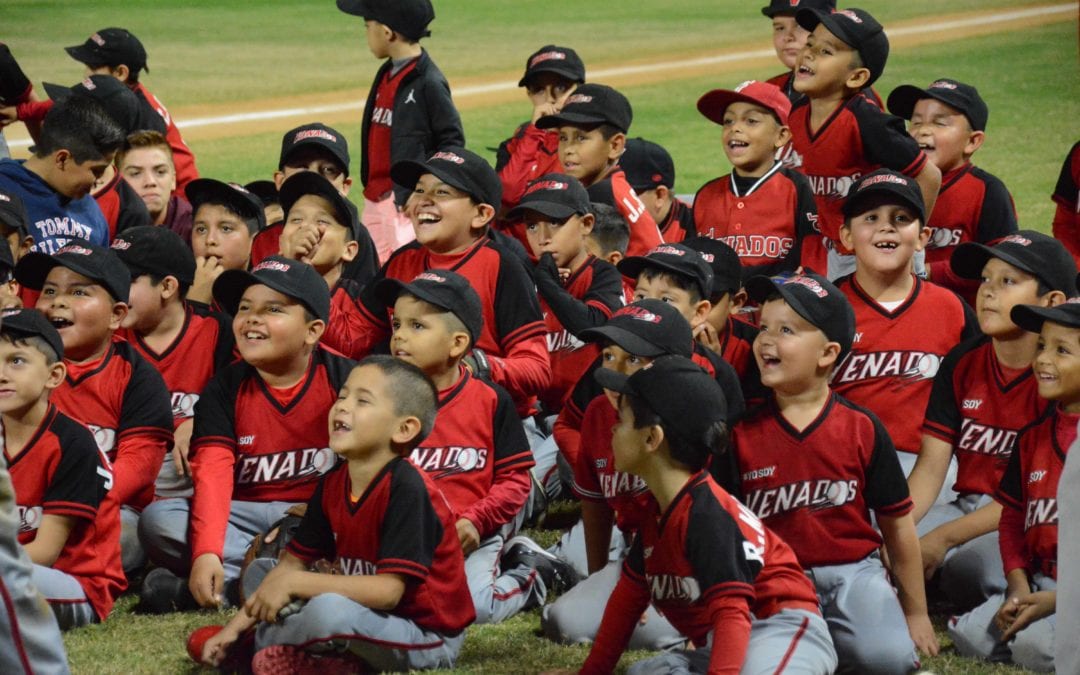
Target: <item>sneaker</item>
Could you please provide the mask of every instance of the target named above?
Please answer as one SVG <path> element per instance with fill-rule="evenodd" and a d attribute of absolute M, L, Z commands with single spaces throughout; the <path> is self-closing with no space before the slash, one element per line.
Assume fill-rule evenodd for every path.
<path fill-rule="evenodd" d="M 140 613 L 153 614 L 159 614 L 198 609 L 197 604 L 189 589 L 187 580 L 176 575 L 164 568 L 155 568 L 146 575 L 139 593 L 140 599 L 137 609 Z"/>
<path fill-rule="evenodd" d="M 254 675 L 350 675 L 365 671 L 363 662 L 353 656 L 336 654 L 317 655 L 295 645 L 273 645 L 260 650 L 255 655 L 251 663 L 251 669 Z"/>
<path fill-rule="evenodd" d="M 254 629 L 244 632 L 227 650 L 224 658 L 217 667 L 220 672 L 231 673 L 231 672 L 242 673 L 249 672 L 251 663 L 254 653 Z M 225 626 L 219 625 L 208 625 L 195 630 L 189 636 L 187 642 L 187 651 L 190 658 L 196 663 L 202 665 L 202 655 L 205 644 L 213 636 L 218 634 Z"/>
<path fill-rule="evenodd" d="M 536 571 L 543 580 L 548 593 L 562 593 L 571 588 L 580 580 L 579 575 L 570 564 L 544 549 L 529 537 L 521 535 L 507 541 L 499 565 L 504 572 L 523 565 Z"/>

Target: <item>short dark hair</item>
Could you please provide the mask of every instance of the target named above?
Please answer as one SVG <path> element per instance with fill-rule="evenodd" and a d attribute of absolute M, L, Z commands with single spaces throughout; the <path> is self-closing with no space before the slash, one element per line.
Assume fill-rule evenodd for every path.
<path fill-rule="evenodd" d="M 83 63 L 91 70 L 97 70 L 104 67 L 108 68 L 111 75 L 115 77 L 116 72 L 118 69 L 119 65 L 127 65 L 129 72 L 127 78 L 123 82 L 127 84 L 138 84 L 139 74 L 142 68 L 135 68 L 128 64 L 119 64 L 114 65 L 105 63 Z"/>
<path fill-rule="evenodd" d="M 124 130 L 113 118 L 100 103 L 86 96 L 72 96 L 54 104 L 45 117 L 34 152 L 37 157 L 43 158 L 63 149 L 68 150 L 77 163 L 102 159 L 120 149 L 125 139 Z"/>
<path fill-rule="evenodd" d="M 414 416 L 420 420 L 421 426 L 420 432 L 407 444 L 403 454 L 411 451 L 430 433 L 434 425 L 437 409 L 438 393 L 435 386 L 422 370 L 414 365 L 388 355 L 370 355 L 357 364 L 357 368 L 370 365 L 379 369 L 389 379 L 389 390 L 394 403 L 395 413 L 399 415 Z"/>
<path fill-rule="evenodd" d="M 663 268 L 647 265 L 641 269 L 640 276 L 643 277 L 648 281 L 652 281 L 658 279 L 665 279 L 674 286 L 682 290 L 687 291 L 690 297 L 690 303 L 695 304 L 701 302 L 704 298 L 698 280 L 687 275 L 677 273 Z"/>
<path fill-rule="evenodd" d="M 592 202 L 590 206 L 591 212 L 594 216 L 594 224 L 589 236 L 594 239 L 605 255 L 613 251 L 617 251 L 624 256 L 628 248 L 630 237 L 629 227 L 626 221 L 615 207 L 608 204 Z"/>
<path fill-rule="evenodd" d="M 22 345 L 33 348 L 40 352 L 45 357 L 47 365 L 50 366 L 60 361 L 60 357 L 44 338 L 37 335 L 17 335 L 13 333 L 5 331 L 0 327 L 0 339 L 12 345 Z"/>
<path fill-rule="evenodd" d="M 693 470 L 702 469 L 714 455 L 722 455 L 728 450 L 728 427 L 723 421 L 716 421 L 711 425 L 698 437 L 690 437 L 682 428 L 666 424 L 643 398 L 628 393 L 621 395 L 634 414 L 634 427 L 638 429 L 656 425 L 662 428 L 672 458 Z"/>
<path fill-rule="evenodd" d="M 133 281 L 139 277 L 137 276 L 147 276 L 149 279 L 152 286 L 159 286 L 166 276 L 172 276 L 149 273 L 145 274 L 133 275 Z M 191 284 L 177 279 L 179 290 L 179 296 L 181 299 L 185 299 Z M 306 321 L 314 320 L 312 315 L 312 319 L 306 319 Z M 173 278 L 176 279 L 175 275 Z"/>
<path fill-rule="evenodd" d="M 193 214 L 193 218 L 196 216 L 198 211 L 201 207 L 209 205 L 216 206 L 223 208 L 234 215 L 244 223 L 250 234 L 253 238 L 260 230 L 260 219 L 256 216 L 246 216 L 238 212 L 233 205 L 223 200 L 218 200 L 210 199 L 198 205 Z"/>
<path fill-rule="evenodd" d="M 604 141 L 609 140 L 615 135 L 619 133 L 625 133 L 623 130 L 613 125 L 606 123 L 598 125 L 598 128 Z"/>

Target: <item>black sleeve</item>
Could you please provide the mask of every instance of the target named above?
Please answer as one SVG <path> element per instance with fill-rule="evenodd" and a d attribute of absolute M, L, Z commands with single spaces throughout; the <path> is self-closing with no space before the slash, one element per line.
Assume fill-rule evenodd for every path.
<path fill-rule="evenodd" d="M 241 383 L 245 375 L 253 369 L 243 361 L 232 364 L 220 371 L 208 382 L 194 408 L 194 424 L 191 442 L 192 453 L 197 452 L 197 442 L 204 441 L 236 448 L 235 420 L 235 406 Z"/>
<path fill-rule="evenodd" d="M 345 383 L 349 375 L 355 366 L 357 362 L 352 359 L 332 353 L 322 348 L 316 350 L 317 357 L 323 364 L 326 369 L 330 385 L 333 387 L 335 395 Z"/>
<path fill-rule="evenodd" d="M 230 364 L 237 360 L 235 338 L 232 330 L 230 318 L 225 314 L 218 312 L 209 313 L 218 324 L 218 334 L 214 351 L 214 373 L 219 372 Z"/>
<path fill-rule="evenodd" d="M 1018 509 L 1022 509 L 1024 500 L 1020 461 L 1022 432 L 1015 440 L 998 488 L 998 501 Z"/>
<path fill-rule="evenodd" d="M 162 430 L 171 442 L 173 433 L 173 420 L 170 394 L 159 372 L 135 352 L 133 348 L 128 347 L 126 357 L 132 365 L 132 371 L 123 396 L 118 431 L 118 437 L 131 430 L 145 430 L 149 428 Z"/>
<path fill-rule="evenodd" d="M 536 274 L 537 289 L 566 330 L 576 336 L 585 329 L 601 326 L 607 322 L 612 312 L 622 305 L 623 298 L 622 277 L 615 267 L 603 260 L 593 260 L 592 265 L 593 278 L 589 289 L 581 300 L 576 299 L 559 283 L 542 274 Z M 607 308 L 607 312 L 596 306 L 597 302 Z"/>
<path fill-rule="evenodd" d="M 380 527 L 380 540 L 377 568 L 380 573 L 389 572 L 423 578 L 427 576 L 433 561 L 436 549 L 443 536 L 443 525 L 432 503 L 432 497 L 415 467 L 405 459 L 395 466 L 391 480 L 391 493 Z"/>
<path fill-rule="evenodd" d="M 792 181 L 796 190 L 796 203 L 795 226 L 796 242 L 788 256 L 789 260 L 793 257 L 798 261 L 800 252 L 802 239 L 806 236 L 815 234 L 819 232 L 817 208 L 812 189 L 807 178 L 799 172 L 787 169 L 782 170 Z"/>
<path fill-rule="evenodd" d="M 323 505 L 324 487 L 327 481 L 336 471 L 331 471 L 320 479 L 312 495 L 309 499 L 306 511 L 288 546 L 291 552 L 306 560 L 324 558 L 332 560 L 336 557 L 334 533 L 325 512 Z M 346 470 L 343 466 L 336 470 Z"/>
<path fill-rule="evenodd" d="M 947 430 L 952 433 L 958 432 L 961 425 L 961 414 L 957 403 L 954 382 L 955 369 L 961 358 L 975 346 L 965 342 L 953 348 L 942 361 L 934 378 L 930 396 L 923 419 L 937 429 L 939 433 L 943 433 Z"/>
<path fill-rule="evenodd" d="M 733 589 L 743 594 L 752 593 L 752 584 L 764 565 L 757 559 L 748 559 L 744 545 L 746 541 L 736 521 L 715 499 L 714 494 L 701 484 L 694 491 L 685 540 L 686 557 L 700 586 L 702 597 L 708 596 L 712 592 L 730 593 Z"/>
<path fill-rule="evenodd" d="M 981 336 L 982 332 L 976 315 L 974 311 L 969 304 L 957 295 L 957 299 L 964 313 L 964 324 L 958 342 L 963 342 Z"/>
<path fill-rule="evenodd" d="M 925 163 L 925 156 L 914 139 L 907 132 L 904 119 L 885 113 L 864 98 L 856 96 L 852 109 L 857 119 L 866 159 L 871 162 L 899 172 L 910 171 L 919 166 L 920 155 Z"/>
<path fill-rule="evenodd" d="M 99 452 L 93 437 L 87 429 L 71 421 L 57 430 L 57 439 L 61 446 L 60 459 L 43 496 L 42 505 L 45 514 L 55 511 L 70 516 L 92 520 L 105 493 L 102 483 L 89 478 L 98 475 Z"/>
<path fill-rule="evenodd" d="M 495 466 L 499 468 L 503 460 L 515 458 L 519 461 L 525 459 L 522 455 L 527 452 L 527 460 L 532 461 L 531 449 L 521 419 L 517 413 L 515 404 L 511 396 L 504 388 L 497 384 L 485 381 L 484 384 L 491 387 L 496 391 L 497 401 L 492 421 L 493 428 Z"/>
<path fill-rule="evenodd" d="M 438 77 L 430 79 L 424 89 L 426 104 L 429 115 L 429 122 L 434 143 L 432 147 L 427 149 L 429 152 L 447 147 L 465 147 L 465 137 L 459 114 L 452 99 L 449 85 L 444 76 L 438 72 Z M 432 70 L 436 70 L 433 65 L 429 63 Z"/>
<path fill-rule="evenodd" d="M 355 258 L 344 266 L 342 273 L 342 278 L 351 280 L 363 287 L 371 283 L 379 271 L 379 267 L 376 248 L 366 227 L 361 224 L 356 239 L 358 246 L 358 252 Z"/>
<path fill-rule="evenodd" d="M 746 411 L 745 401 L 737 373 L 731 365 L 718 354 L 695 343 L 694 350 L 708 359 L 714 371 L 714 378 L 720 385 L 724 393 L 727 404 L 727 422 L 729 427 L 742 418 Z"/>
<path fill-rule="evenodd" d="M 1002 182 L 995 177 L 979 170 L 978 175 L 984 183 L 985 187 L 984 197 L 976 230 L 976 241 L 984 243 L 991 243 L 1018 230 L 1018 224 L 1014 204 L 1011 196 Z"/>
<path fill-rule="evenodd" d="M 496 326 L 496 336 L 503 350 L 514 344 L 534 330 L 538 335 L 543 332 L 542 316 L 535 287 L 523 265 L 504 250 L 501 254 L 499 274 L 494 298 Z"/>
<path fill-rule="evenodd" d="M 602 388 L 596 381 L 594 375 L 597 368 L 601 367 L 602 356 L 596 358 L 589 366 L 574 386 L 566 404 L 572 404 L 579 412 L 579 416 L 583 415 L 589 404 L 598 396 L 603 394 Z"/>
<path fill-rule="evenodd" d="M 616 208 L 620 208 L 616 203 L 611 181 L 609 177 L 591 185 L 586 188 L 591 203 L 602 203 Z M 622 215 L 622 210 L 619 214 Z"/>
<path fill-rule="evenodd" d="M 1071 149 L 1064 162 L 1052 197 L 1054 201 L 1071 209 L 1076 210 L 1078 202 L 1078 193 L 1080 193 L 1080 185 L 1078 185 L 1075 177 L 1077 173 L 1073 167 L 1073 163 L 1080 153 L 1080 142 L 1077 142 Z"/>
<path fill-rule="evenodd" d="M 526 122 L 519 125 L 515 131 L 513 136 L 503 141 L 498 147 L 496 151 L 496 158 L 495 169 L 497 173 L 502 171 L 511 158 L 511 154 L 509 148 L 512 141 L 521 138 L 530 122 Z"/>
<path fill-rule="evenodd" d="M 131 186 L 121 177 L 117 184 L 117 190 L 119 194 L 119 209 L 115 231 L 117 235 L 131 228 L 151 224 L 151 219 L 145 204 Z M 161 121 L 160 116 L 154 113 L 154 117 Z"/>
<path fill-rule="evenodd" d="M 902 505 L 909 500 L 910 495 L 907 482 L 900 464 L 895 447 L 883 424 L 871 411 L 863 410 L 872 419 L 874 436 L 872 452 L 865 476 L 866 482 L 866 504 L 870 509 L 887 511 L 892 507 Z"/>

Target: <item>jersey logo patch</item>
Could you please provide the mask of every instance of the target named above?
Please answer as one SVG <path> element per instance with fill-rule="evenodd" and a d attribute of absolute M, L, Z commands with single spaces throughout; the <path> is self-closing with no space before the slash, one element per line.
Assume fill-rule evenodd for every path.
<path fill-rule="evenodd" d="M 962 421 L 960 438 L 957 444 L 958 449 L 969 452 L 988 455 L 1005 456 L 1010 455 L 1018 431 L 998 428 L 978 423 L 965 417 Z"/>
<path fill-rule="evenodd" d="M 419 447 L 415 448 L 410 455 L 410 459 L 416 466 L 437 479 L 443 479 L 458 473 L 484 470 L 488 465 L 489 449 L 459 446 L 425 448 Z"/>
<path fill-rule="evenodd" d="M 651 596 L 655 601 L 668 603 L 691 604 L 698 600 L 701 596 L 700 586 L 695 578 L 664 574 L 648 577 Z"/>
<path fill-rule="evenodd" d="M 378 572 L 376 564 L 364 559 L 355 558 L 339 557 L 336 562 L 340 572 L 344 575 L 374 575 Z"/>
<path fill-rule="evenodd" d="M 1042 480 L 1047 474 L 1047 470 L 1039 470 L 1029 473 L 1028 484 L 1036 483 Z"/>
<path fill-rule="evenodd" d="M 19 533 L 36 531 L 39 527 L 43 516 L 43 507 L 39 506 L 29 507 L 18 505 L 19 519 Z"/>
<path fill-rule="evenodd" d="M 826 479 L 815 479 L 794 482 L 789 484 L 751 492 L 747 495 L 746 504 L 759 518 L 764 519 L 805 508 L 815 511 L 843 506 L 854 501 L 858 494 L 858 480 L 837 481 Z"/>
<path fill-rule="evenodd" d="M 412 103 L 416 103 L 414 96 L 414 89 L 410 89 L 404 102 L 404 104 Z"/>
<path fill-rule="evenodd" d="M 893 377 L 902 379 L 897 385 L 902 386 L 933 378 L 939 369 L 942 358 L 938 355 L 919 351 L 884 351 L 864 353 L 850 353 L 835 372 L 833 378 L 833 384 L 842 384 L 885 377 Z"/>
<path fill-rule="evenodd" d="M 172 392 L 171 396 L 172 410 L 173 417 L 185 419 L 194 417 L 194 406 L 198 401 L 201 395 L 193 393 Z"/>
<path fill-rule="evenodd" d="M 1058 522 L 1058 512 L 1057 499 L 1053 498 L 1031 500 L 1026 504 L 1025 525 L 1025 530 L 1029 530 L 1033 527 L 1043 525 L 1056 525 Z"/>
<path fill-rule="evenodd" d="M 981 406 L 983 404 L 983 400 L 979 399 L 964 399 L 962 402 L 962 410 L 978 410 Z"/>
<path fill-rule="evenodd" d="M 95 425 L 87 424 L 87 426 L 93 435 L 96 444 L 100 451 L 104 454 L 110 453 L 116 449 L 116 430 Z"/>
<path fill-rule="evenodd" d="M 324 474 L 335 465 L 336 457 L 331 448 L 306 448 L 259 455 L 241 454 L 236 464 L 236 484 L 241 485 L 273 483 L 313 477 Z"/>

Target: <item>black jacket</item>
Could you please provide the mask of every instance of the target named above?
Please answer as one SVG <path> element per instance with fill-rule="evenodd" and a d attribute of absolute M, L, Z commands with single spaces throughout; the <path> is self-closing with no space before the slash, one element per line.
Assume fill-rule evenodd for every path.
<path fill-rule="evenodd" d="M 391 164 L 408 159 L 423 161 L 437 149 L 450 146 L 465 147 L 464 134 L 459 115 L 452 100 L 449 85 L 445 77 L 425 51 L 421 53 L 414 69 L 404 77 L 396 92 L 393 110 L 391 136 Z M 377 72 L 365 106 L 361 136 L 362 153 L 360 179 L 366 186 L 369 166 L 367 144 L 371 119 L 378 87 L 384 75 L 392 66 L 392 61 L 388 59 Z M 395 203 L 404 204 L 413 187 L 394 185 Z"/>

